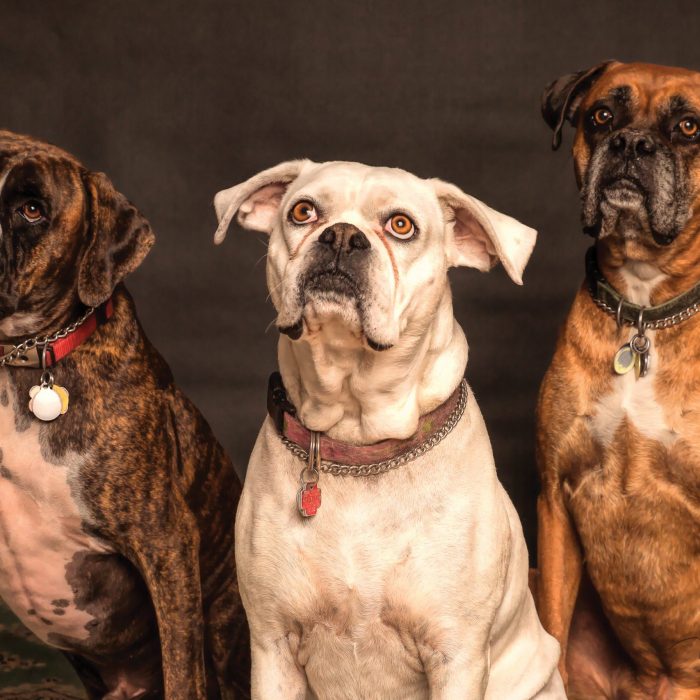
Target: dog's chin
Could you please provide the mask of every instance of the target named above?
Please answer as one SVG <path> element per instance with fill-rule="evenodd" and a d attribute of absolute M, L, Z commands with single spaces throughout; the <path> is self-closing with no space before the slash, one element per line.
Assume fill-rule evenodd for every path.
<path fill-rule="evenodd" d="M 641 244 L 654 244 L 662 246 L 668 245 L 675 239 L 674 235 L 656 231 L 651 225 L 648 207 L 648 197 L 644 190 L 633 181 L 622 178 L 601 188 L 599 195 L 596 197 L 597 205 L 594 216 L 584 217 L 584 232 L 598 239 L 608 238 L 622 242 L 633 242 Z"/>
<path fill-rule="evenodd" d="M 328 287 L 320 287 L 316 285 L 310 285 L 304 291 L 302 304 L 298 310 L 297 320 L 290 324 L 278 326 L 278 331 L 293 340 L 300 340 L 306 331 L 317 331 L 325 326 L 339 324 L 360 343 L 364 342 L 372 351 L 383 352 L 394 346 L 383 339 L 375 338 L 372 333 L 367 331 L 364 314 L 360 300 L 354 289 L 341 285 L 335 285 Z"/>
<path fill-rule="evenodd" d="M 358 335 L 363 332 L 363 317 L 358 298 L 353 294 L 348 294 L 334 290 L 320 290 L 308 289 L 305 294 L 305 301 L 303 315 L 312 324 L 323 324 L 331 320 L 339 322 L 350 332 Z"/>
<path fill-rule="evenodd" d="M 15 339 L 24 336 L 35 334 L 41 326 L 43 320 L 41 316 L 37 314 L 12 311 L 7 311 L 0 309 L 0 338 L 5 340 L 10 339 Z"/>

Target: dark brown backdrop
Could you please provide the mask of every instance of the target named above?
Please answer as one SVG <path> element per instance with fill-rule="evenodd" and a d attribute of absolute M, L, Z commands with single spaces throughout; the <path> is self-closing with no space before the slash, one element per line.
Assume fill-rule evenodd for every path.
<path fill-rule="evenodd" d="M 221 248 L 211 244 L 216 221 L 210 203 L 215 192 L 281 160 L 304 156 L 319 160 L 346 159 L 402 167 L 423 176 L 441 176 L 541 231 L 522 289 L 512 284 L 500 268 L 487 275 L 462 269 L 451 272 L 457 317 L 465 328 L 471 348 L 468 373 L 490 430 L 499 472 L 522 517 L 529 542 L 533 543 L 536 481 L 533 452 L 535 395 L 553 349 L 556 333 L 582 276 L 583 252 L 588 243 L 580 232 L 568 137 L 559 153 L 550 153 L 550 134 L 538 114 L 541 87 L 558 75 L 610 57 L 700 67 L 697 5 L 689 2 L 570 2 L 415 0 L 368 2 L 253 0 L 249 2 L 158 0 L 28 2 L 0 0 L 0 126 L 36 135 L 76 153 L 89 167 L 106 171 L 120 189 L 148 215 L 159 237 L 156 248 L 129 282 L 147 332 L 171 365 L 179 382 L 198 403 L 242 472 L 264 413 L 266 377 L 276 364 L 276 332 L 267 328 L 275 314 L 266 299 L 263 237 L 235 229 Z"/>

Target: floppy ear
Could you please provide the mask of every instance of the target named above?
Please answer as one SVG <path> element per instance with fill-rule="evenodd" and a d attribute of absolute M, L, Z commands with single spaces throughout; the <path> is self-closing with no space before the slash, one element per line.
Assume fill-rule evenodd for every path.
<path fill-rule="evenodd" d="M 498 212 L 451 184 L 438 180 L 432 180 L 434 187 L 445 214 L 447 241 L 447 254 L 449 266 L 469 266 L 485 272 L 491 269 L 500 260 L 508 274 L 515 283 L 522 284 L 522 273 L 534 248 L 537 232 L 514 219 Z"/>
<path fill-rule="evenodd" d="M 78 276 L 78 294 L 81 301 L 88 306 L 97 306 L 108 299 L 116 285 L 128 274 L 139 266 L 155 242 L 155 237 L 148 221 L 124 196 L 117 191 L 105 174 L 87 172 L 83 177 L 88 196 L 89 208 L 89 242 L 80 264 Z"/>
<path fill-rule="evenodd" d="M 307 164 L 312 162 L 305 159 L 284 162 L 257 174 L 245 182 L 215 194 L 214 204 L 219 224 L 214 236 L 214 242 L 218 244 L 222 243 L 232 220 L 235 215 L 238 222 L 243 228 L 270 233 L 282 199 L 290 183 L 296 179 Z"/>
<path fill-rule="evenodd" d="M 615 60 L 608 60 L 586 70 L 562 76 L 555 80 L 546 87 L 541 97 L 541 107 L 543 118 L 554 132 L 552 143 L 553 151 L 561 145 L 561 133 L 565 119 L 575 126 L 576 115 L 578 108 L 589 89 Z"/>

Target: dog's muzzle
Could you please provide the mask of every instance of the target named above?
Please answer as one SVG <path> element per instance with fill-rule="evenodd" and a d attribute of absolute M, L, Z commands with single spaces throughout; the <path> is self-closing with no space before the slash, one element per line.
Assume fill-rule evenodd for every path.
<path fill-rule="evenodd" d="M 370 287 L 370 270 L 375 253 L 368 236 L 353 224 L 341 222 L 326 227 L 312 244 L 306 268 L 300 277 L 298 305 L 301 310 L 310 299 L 344 305 L 350 303 L 357 312 L 363 329 L 373 297 Z M 297 322 L 289 326 L 278 326 L 279 331 L 294 340 L 299 339 L 303 333 L 303 321 L 300 315 Z M 370 348 L 377 351 L 386 350 L 392 346 L 374 340 L 369 332 L 365 335 Z"/>
<path fill-rule="evenodd" d="M 585 233 L 596 236 L 604 232 L 606 236 L 620 227 L 622 218 L 637 220 L 640 230 L 648 230 L 657 244 L 666 245 L 672 242 L 682 229 L 688 214 L 685 167 L 677 153 L 650 131 L 627 128 L 613 132 L 596 147 L 591 158 L 582 190 L 582 219 Z"/>
<path fill-rule="evenodd" d="M 345 223 L 337 223 L 325 229 L 315 242 L 311 260 L 304 276 L 303 288 L 306 293 L 327 293 L 342 296 L 359 298 L 362 294 L 366 277 L 367 263 L 371 249 L 371 243 L 365 234 L 353 224 Z"/>

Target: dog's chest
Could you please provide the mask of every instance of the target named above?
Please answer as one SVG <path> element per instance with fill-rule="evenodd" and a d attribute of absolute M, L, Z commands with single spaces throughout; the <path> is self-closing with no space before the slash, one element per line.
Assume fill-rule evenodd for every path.
<path fill-rule="evenodd" d="M 430 609 L 428 591 L 434 595 L 439 586 L 429 580 L 441 570 L 446 579 L 450 577 L 442 567 L 430 562 L 430 554 L 422 551 L 421 543 L 430 537 L 410 517 L 399 521 L 387 506 L 384 511 L 373 508 L 372 498 L 350 511 L 335 497 L 326 482 L 320 512 L 307 523 L 294 513 L 291 527 L 280 528 L 274 535 L 282 549 L 281 556 L 266 570 L 256 567 L 258 591 L 267 591 L 276 600 L 270 618 L 286 621 L 292 632 L 290 642 L 293 655 L 304 668 L 313 687 L 325 697 L 346 697 L 338 683 L 357 683 L 349 697 L 383 697 L 382 692 L 374 696 L 369 688 L 383 688 L 389 697 L 399 687 L 406 697 L 425 697 L 425 682 L 421 657 L 430 645 L 441 641 L 430 632 L 440 624 L 424 612 Z"/>
<path fill-rule="evenodd" d="M 275 435 L 272 441 L 260 440 L 253 454 L 237 516 L 236 551 L 242 595 L 254 630 L 265 630 L 266 635 L 289 640 L 291 652 L 320 697 L 428 697 L 424 662 L 454 651 L 455 622 L 471 609 L 476 618 L 494 604 L 492 599 L 498 589 L 497 568 L 503 555 L 504 539 L 493 537 L 494 531 L 501 533 L 503 512 L 497 502 L 490 470 L 452 469 L 451 452 L 467 438 L 455 433 L 425 457 L 372 480 L 321 475 L 322 504 L 316 516 L 304 520 L 295 509 L 294 496 L 299 483 L 281 474 L 300 470 L 300 463 L 290 457 Z M 463 575 L 477 565 L 481 575 L 474 581 Z"/>
<path fill-rule="evenodd" d="M 77 606 L 71 581 L 71 565 L 79 553 L 109 551 L 107 547 L 83 531 L 75 477 L 82 459 L 78 454 L 67 454 L 58 464 L 51 461 L 49 448 L 41 434 L 42 425 L 36 420 L 16 424 L 13 404 L 24 399 L 16 396 L 5 376 L 0 376 L 0 595 L 22 621 L 41 639 L 50 642 L 52 634 L 83 640 L 88 637 L 92 616 Z"/>
<path fill-rule="evenodd" d="M 585 420 L 594 446 L 590 451 L 585 440 L 579 441 L 578 448 L 583 468 L 576 470 L 567 478 L 569 506 L 586 553 L 586 564 L 609 614 L 629 627 L 634 627 L 638 638 L 646 638 L 659 620 L 686 598 L 683 587 L 690 581 L 700 581 L 700 568 L 696 564 L 697 535 L 700 528 L 699 506 L 700 502 L 700 416 L 693 362 L 684 364 L 677 345 L 659 345 L 657 341 L 667 341 L 658 333 L 650 333 L 652 360 L 649 375 L 637 379 L 633 371 L 623 376 L 613 376 L 604 394 L 590 400 Z M 598 372 L 612 372 L 608 366 L 596 368 Z M 673 575 L 681 566 L 683 575 Z M 684 632 L 692 633 L 692 622 Z"/>
<path fill-rule="evenodd" d="M 654 332 L 647 332 L 650 342 L 650 354 L 649 373 L 644 377 L 637 378 L 634 369 L 621 376 L 614 376 L 609 390 L 594 401 L 589 420 L 589 428 L 594 439 L 605 449 L 609 448 L 615 439 L 619 438 L 620 429 L 624 422 L 643 437 L 659 442 L 664 445 L 670 445 L 677 437 L 666 416 L 666 412 L 657 394 L 656 385 L 659 358 L 656 353 L 654 338 Z"/>
<path fill-rule="evenodd" d="M 612 375 L 603 392 L 583 400 L 587 407 L 582 418 L 595 447 L 584 460 L 584 469 L 574 471 L 569 484 L 576 494 L 576 501 L 610 499 L 614 503 L 616 498 L 623 495 L 626 502 L 672 501 L 671 511 L 678 507 L 673 491 L 689 496 L 688 514 L 694 513 L 700 494 L 700 398 L 696 389 L 700 378 L 694 374 L 694 364 L 684 366 L 675 346 L 657 346 L 654 331 L 647 333 L 651 341 L 650 369 L 646 376 L 637 378 L 633 370 L 622 376 L 612 374 L 611 367 L 597 367 L 596 372 Z"/>

